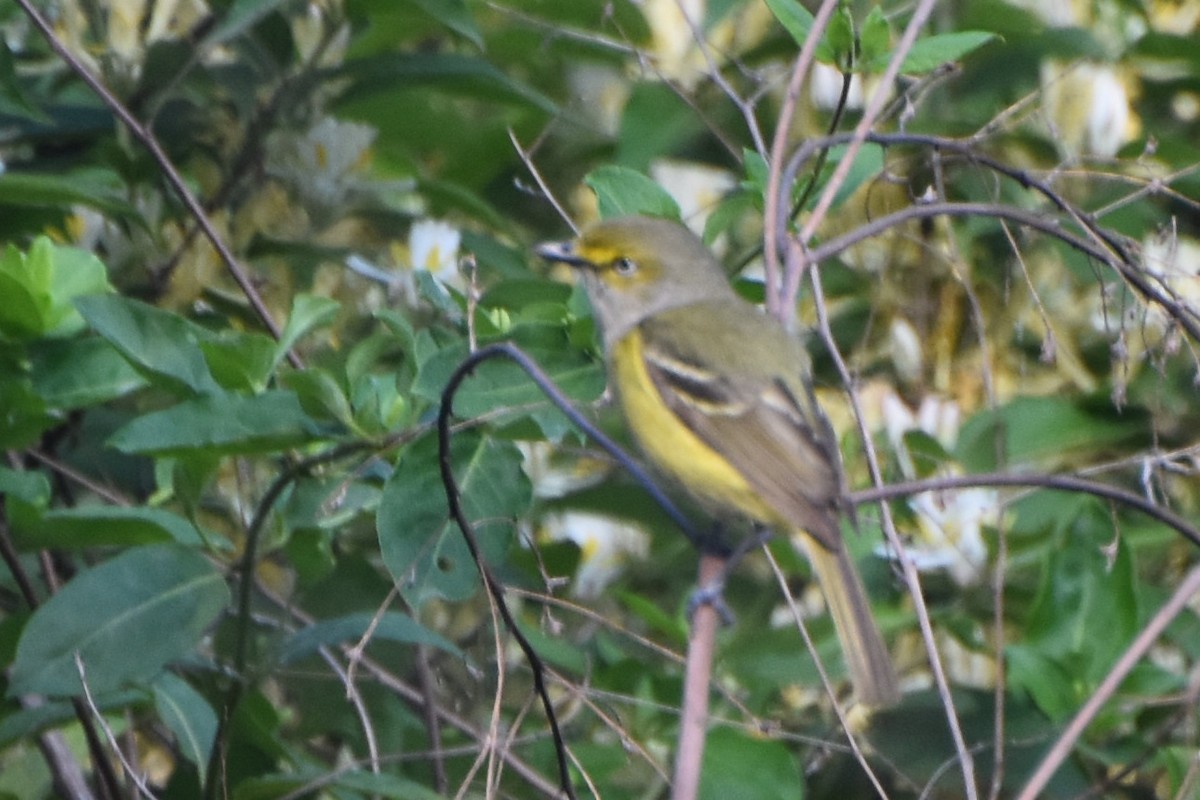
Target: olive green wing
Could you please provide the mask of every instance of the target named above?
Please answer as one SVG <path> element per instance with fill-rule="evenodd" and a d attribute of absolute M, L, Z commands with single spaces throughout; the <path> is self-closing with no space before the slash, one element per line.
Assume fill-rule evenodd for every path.
<path fill-rule="evenodd" d="M 836 513 L 840 500 L 841 479 L 827 423 L 820 413 L 806 384 L 807 358 L 800 344 L 770 319 L 742 301 L 693 305 L 660 314 L 641 324 L 646 370 L 666 405 L 701 439 L 724 456 L 779 518 L 804 529 L 831 550 L 842 547 Z"/>

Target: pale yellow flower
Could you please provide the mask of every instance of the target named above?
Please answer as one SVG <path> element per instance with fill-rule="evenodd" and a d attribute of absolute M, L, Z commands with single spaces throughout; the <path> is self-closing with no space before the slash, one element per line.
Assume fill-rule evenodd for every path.
<path fill-rule="evenodd" d="M 1108 158 L 1114 157 L 1121 145 L 1131 138 L 1136 128 L 1125 85 L 1112 66 L 1083 62 L 1070 65 L 1047 59 L 1042 66 L 1043 109 L 1055 140 L 1064 156 L 1073 160 L 1085 156 Z"/>

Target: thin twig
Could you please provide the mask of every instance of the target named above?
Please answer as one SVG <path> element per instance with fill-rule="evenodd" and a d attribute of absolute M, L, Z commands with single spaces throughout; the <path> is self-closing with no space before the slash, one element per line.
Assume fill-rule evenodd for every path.
<path fill-rule="evenodd" d="M 550 204 L 563 220 L 571 229 L 573 233 L 578 234 L 579 229 L 565 209 L 557 199 L 547 183 L 534 163 L 530 154 L 521 144 L 512 128 L 508 126 L 507 131 L 510 141 L 524 165 L 538 186 L 545 200 Z"/>
<path fill-rule="evenodd" d="M 1085 493 L 1127 505 L 1174 529 L 1195 545 L 1200 548 L 1200 530 L 1175 512 L 1154 503 L 1140 495 L 1108 484 L 1068 475 L 1010 474 L 989 473 L 980 475 L 948 476 L 878 486 L 849 493 L 848 502 L 855 505 L 871 503 L 932 491 L 985 487 L 1015 487 L 1060 490 Z"/>
<path fill-rule="evenodd" d="M 908 590 L 926 649 L 933 678 L 946 715 L 947 722 L 959 759 L 968 800 L 976 800 L 977 796 L 974 762 L 964 738 L 934 634 L 931 621 L 921 588 L 919 575 L 909 554 L 903 547 L 888 503 L 879 504 L 882 524 L 887 540 L 895 550 Z M 827 349 L 836 366 L 851 403 L 872 483 L 877 487 L 883 487 L 883 477 L 874 443 L 867 428 L 860 398 L 851 374 L 833 336 L 820 278 L 820 270 L 814 269 L 810 274 L 820 333 Z"/>
<path fill-rule="evenodd" d="M 876 88 L 869 99 L 845 151 L 820 196 L 814 209 L 789 245 L 785 270 L 780 291 L 779 308 L 775 315 L 790 327 L 795 315 L 795 301 L 799 291 L 802 274 L 810 260 L 804 257 L 806 248 L 828 211 L 847 176 L 859 151 L 887 102 L 889 90 L 896 80 L 901 65 L 915 42 L 918 33 L 935 6 L 937 0 L 919 0 Z"/>
<path fill-rule="evenodd" d="M 695 800 L 699 790 L 704 748 L 707 732 L 709 695 L 716 633 L 720 623 L 716 607 L 711 603 L 702 603 L 692 614 L 691 627 L 685 671 L 682 712 L 671 796 L 673 800 Z M 722 576 L 727 560 L 706 554 L 699 560 L 697 586 L 706 587 Z"/>
<path fill-rule="evenodd" d="M 544 681 L 545 667 L 535 648 L 518 626 L 503 596 L 503 587 L 482 556 L 472 525 L 463 508 L 451 461 L 450 420 L 454 396 L 458 388 L 482 359 L 511 354 L 501 347 L 489 346 L 473 353 L 454 371 L 442 393 L 438 417 L 439 464 L 450 513 L 457 524 L 486 587 L 489 596 L 499 612 L 507 629 L 517 642 L 531 668 L 535 692 L 541 700 L 554 743 L 558 765 L 560 786 L 571 800 L 576 798 L 569 770 L 566 744 L 559 727 L 556 713 Z"/>
<path fill-rule="evenodd" d="M 144 775 L 140 774 L 127 759 L 116 738 L 115 734 L 96 705 L 88 683 L 84 665 L 80 654 L 77 650 L 74 654 L 74 660 L 81 683 L 84 700 L 93 717 L 104 732 L 111 749 L 116 755 L 127 775 L 141 794 L 150 800 L 158 800 L 145 782 Z"/>
<path fill-rule="evenodd" d="M 839 5 L 838 0 L 822 0 L 806 39 L 797 58 L 788 83 L 772 140 L 769 162 L 768 182 L 765 196 L 764 231 L 764 266 L 766 282 L 766 307 L 769 313 L 779 317 L 780 310 L 782 273 L 779 256 L 780 246 L 786 247 L 788 236 L 786 225 L 779 224 L 780 208 L 787 208 L 787 197 L 781 191 L 782 172 L 792 124 L 803 83 L 814 61 L 818 45 L 833 14 Z"/>

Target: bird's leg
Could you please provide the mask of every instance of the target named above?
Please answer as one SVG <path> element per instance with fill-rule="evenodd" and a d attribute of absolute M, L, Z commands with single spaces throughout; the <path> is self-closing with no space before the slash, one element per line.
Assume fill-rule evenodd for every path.
<path fill-rule="evenodd" d="M 751 535 L 742 540 L 736 547 L 724 554 L 724 562 L 720 571 L 716 577 L 694 590 L 689 599 L 687 607 L 689 621 L 701 605 L 710 605 L 718 614 L 725 625 L 732 625 L 735 620 L 733 613 L 726 603 L 723 594 L 728 577 L 748 552 L 767 542 L 773 534 L 771 530 L 761 525 L 756 524 Z M 712 538 L 719 541 L 721 529 L 719 525 Z"/>

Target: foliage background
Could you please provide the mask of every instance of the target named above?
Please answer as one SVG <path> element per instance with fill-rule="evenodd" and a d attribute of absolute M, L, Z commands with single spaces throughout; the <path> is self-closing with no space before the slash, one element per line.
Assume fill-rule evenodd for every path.
<path fill-rule="evenodd" d="M 630 210 L 680 215 L 716 247 L 748 296 L 760 298 L 768 144 L 782 125 L 791 144 L 854 125 L 912 9 L 900 3 L 842 5 L 794 119 L 778 116 L 807 16 L 794 0 L 492 1 L 430 0 L 61 0 L 33 5 L 52 25 L 52 47 L 21 3 L 0 8 L 0 399 L 0 537 L 6 569 L 0 571 L 0 794 L 19 798 L 149 793 L 159 797 L 555 796 L 554 753 L 525 662 L 497 626 L 459 532 L 448 521 L 431 422 L 448 375 L 474 345 L 511 339 L 537 359 L 574 402 L 619 436 L 585 299 L 528 256 L 532 242 L 568 233 L 546 190 L 578 221 Z M 1197 341 L 1200 66 L 1194 45 L 1200 3 L 1100 0 L 1068 3 L 967 2 L 938 4 L 875 131 L 955 138 L 958 152 L 913 142 L 864 148 L 816 242 L 827 242 L 894 211 L 939 200 L 985 204 L 981 214 L 911 220 L 836 252 L 819 266 L 829 335 L 849 364 L 858 410 L 890 481 L 989 473 L 1089 476 L 1196 520 Z M 456 398 L 455 475 L 487 557 L 549 672 L 578 791 L 605 797 L 665 797 L 677 725 L 694 553 L 629 477 L 610 467 L 514 366 L 486 363 Z M 1079 492 L 976 489 L 918 494 L 889 504 L 921 575 L 934 633 L 983 796 L 1012 795 L 1194 561 L 1194 547 L 1153 516 Z M 774 581 L 757 555 L 735 573 L 727 593 L 740 621 L 721 633 L 703 797 L 870 797 Z M 1044 796 L 1191 797 L 1197 781 L 1195 698 L 1200 625 L 1188 609 L 1107 701 Z M 889 796 L 962 797 L 965 790 L 910 594 L 881 549 L 879 506 L 860 506 L 855 548 L 908 691 L 904 705 L 855 725 Z M 821 336 L 810 336 L 820 395 L 839 432 L 851 487 L 872 482 L 845 383 Z M 1158 303 L 1097 259 L 998 211 L 1013 208 L 1068 228 L 1082 218 L 1117 236 Z M 773 543 L 835 682 L 841 675 L 836 645 L 800 556 Z M 804 166 L 791 201 L 805 216 L 842 150 Z M 80 65 L 143 127 L 129 128 L 79 75 Z M 804 328 L 818 327 L 811 286 L 796 307 Z M 1074 218 L 1028 185 L 1033 178 L 1081 214 Z M 1005 180 L 983 158 L 1013 167 L 1024 180 Z"/>

